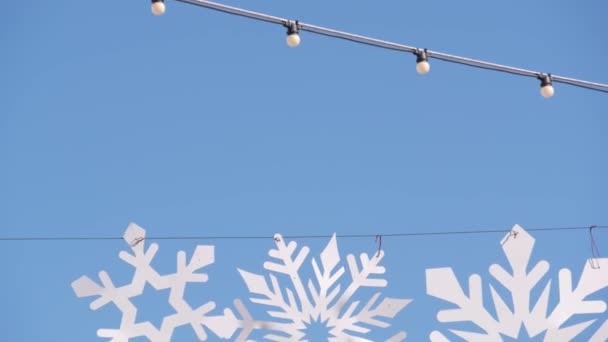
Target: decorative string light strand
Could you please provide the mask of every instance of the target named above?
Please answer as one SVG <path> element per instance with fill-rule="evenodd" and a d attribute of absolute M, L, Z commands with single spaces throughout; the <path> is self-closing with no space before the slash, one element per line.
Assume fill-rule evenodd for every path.
<path fill-rule="evenodd" d="M 286 27 L 288 31 L 287 44 L 291 47 L 297 47 L 300 42 L 298 32 L 303 31 L 371 46 L 395 51 L 411 53 L 417 56 L 417 71 L 421 74 L 429 73 L 430 67 L 427 59 L 432 58 L 452 63 L 494 71 L 539 79 L 541 83 L 541 94 L 545 97 L 551 97 L 554 93 L 552 83 L 561 83 L 608 94 L 608 84 L 593 82 L 519 68 L 484 61 L 410 46 L 327 28 L 257 12 L 204 0 L 175 0 L 229 14 L 280 25 Z M 164 0 L 152 0 L 152 12 L 157 15 L 162 15 L 165 11 Z"/>
<path fill-rule="evenodd" d="M 428 237 L 464 235 L 473 235 L 497 233 L 509 233 L 511 230 L 499 229 L 489 229 L 485 230 L 470 230 L 448 231 L 428 231 L 377 234 L 352 234 L 336 235 L 342 239 L 371 238 L 380 239 L 390 237 Z M 43 241 L 47 242 L 56 241 L 101 241 L 122 240 L 122 237 L 107 237 L 91 236 L 87 237 L 65 236 L 34 236 L 30 237 L 22 236 L 20 237 L 0 237 L 0 241 Z M 236 236 L 219 236 L 203 235 L 181 236 L 176 235 L 172 236 L 154 236 L 146 237 L 145 240 L 256 240 L 273 239 L 273 236 L 252 235 Z M 579 226 L 575 227 L 564 227 L 532 228 L 526 230 L 528 231 L 548 232 L 563 231 L 568 231 L 589 230 L 589 226 Z M 331 238 L 333 235 L 288 235 L 283 238 L 292 239 L 324 239 Z M 592 229 L 608 229 L 608 225 L 595 225 Z"/>

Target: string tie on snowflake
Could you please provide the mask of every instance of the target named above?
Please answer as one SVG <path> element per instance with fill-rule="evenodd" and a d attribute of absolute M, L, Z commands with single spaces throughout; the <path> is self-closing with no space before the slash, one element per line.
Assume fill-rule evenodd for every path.
<path fill-rule="evenodd" d="M 143 237 L 137 237 L 133 239 L 130 244 L 132 248 L 136 246 L 140 243 L 144 241 L 145 238 Z"/>
<path fill-rule="evenodd" d="M 382 250 L 382 235 L 378 234 L 378 236 L 377 234 L 375 240 L 378 244 L 378 250 L 376 256 L 376 257 L 380 257 Z"/>
<path fill-rule="evenodd" d="M 593 234 L 593 230 L 598 227 L 596 226 L 598 225 L 593 225 L 589 227 L 589 233 L 591 249 L 591 259 L 588 261 L 590 262 L 592 267 L 599 270 L 600 266 L 598 260 L 601 258 L 600 253 L 598 248 Z"/>
<path fill-rule="evenodd" d="M 504 245 L 509 241 L 509 239 L 513 238 L 513 239 L 517 238 L 518 231 L 511 230 L 505 237 L 502 241 L 501 239 L 501 245 L 505 246 Z"/>

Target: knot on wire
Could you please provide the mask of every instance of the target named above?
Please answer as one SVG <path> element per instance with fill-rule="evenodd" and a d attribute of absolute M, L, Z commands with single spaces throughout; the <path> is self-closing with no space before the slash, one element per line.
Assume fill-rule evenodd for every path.
<path fill-rule="evenodd" d="M 134 238 L 130 243 L 130 246 L 133 247 L 137 246 L 137 245 L 145 240 L 145 238 L 143 237 L 136 237 L 138 238 Z"/>
<path fill-rule="evenodd" d="M 511 237 L 514 239 L 516 239 L 518 234 L 518 232 L 513 230 L 512 229 L 506 237 L 505 237 L 501 243 L 503 246 L 509 241 Z"/>

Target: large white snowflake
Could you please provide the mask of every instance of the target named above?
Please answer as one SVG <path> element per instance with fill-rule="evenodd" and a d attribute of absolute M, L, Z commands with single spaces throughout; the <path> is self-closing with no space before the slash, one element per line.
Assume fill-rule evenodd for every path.
<path fill-rule="evenodd" d="M 468 296 L 464 292 L 451 268 L 435 268 L 426 270 L 427 294 L 455 304 L 457 308 L 439 311 L 437 317 L 440 322 L 472 322 L 484 331 L 483 333 L 450 329 L 451 332 L 468 341 L 483 342 L 503 341 L 501 335 L 518 339 L 522 323 L 530 338 L 545 333 L 544 341 L 570 341 L 597 320 L 593 319 L 563 327 L 572 316 L 579 314 L 597 314 L 606 311 L 606 302 L 599 300 L 586 300 L 586 298 L 608 286 L 608 258 L 589 259 L 585 266 L 577 286 L 573 288 L 572 273 L 567 269 L 561 269 L 559 273 L 559 301 L 548 315 L 551 280 L 547 281 L 537 301 L 532 306 L 531 295 L 532 289 L 539 284 L 549 269 L 549 263 L 545 260 L 538 262 L 528 273 L 530 258 L 536 240 L 517 224 L 501 242 L 502 247 L 511 267 L 511 274 L 501 266 L 496 264 L 490 266 L 489 272 L 504 288 L 510 292 L 513 305 L 511 309 L 491 284 L 490 289 L 496 315 L 495 319 L 484 306 L 481 276 L 476 274 L 470 275 Z M 608 322 L 605 322 L 591 338 L 589 342 L 605 342 L 608 338 Z M 433 331 L 430 336 L 432 342 L 444 342 L 450 340 L 440 331 Z"/>
<path fill-rule="evenodd" d="M 153 342 L 169 342 L 174 331 L 177 327 L 190 324 L 200 341 L 206 340 L 207 335 L 203 327 L 207 327 L 218 336 L 228 338 L 234 333 L 236 327 L 229 324 L 223 316 L 207 316 L 215 307 L 214 302 L 209 302 L 197 308 L 193 309 L 184 299 L 184 293 L 187 283 L 205 283 L 209 277 L 205 274 L 196 272 L 214 262 L 214 246 L 197 246 L 189 263 L 186 265 L 186 253 L 180 250 L 177 255 L 177 269 L 176 273 L 160 276 L 150 264 L 158 250 L 158 245 L 154 243 L 146 250 L 145 245 L 145 230 L 135 224 L 129 224 L 123 236 L 133 253 L 121 251 L 119 255 L 121 259 L 135 268 L 132 282 L 124 286 L 116 287 L 107 273 L 103 270 L 99 274 L 101 286 L 85 276 L 73 281 L 72 287 L 78 297 L 99 296 L 90 305 L 91 310 L 96 310 L 112 302 L 123 313 L 119 329 L 99 329 L 97 333 L 100 337 L 111 338 L 111 342 L 127 342 L 129 338 L 146 337 Z M 177 313 L 164 317 L 160 329 L 149 322 L 136 322 L 137 309 L 130 299 L 142 294 L 147 283 L 157 290 L 170 289 L 169 302 Z"/>
<path fill-rule="evenodd" d="M 379 318 L 393 318 L 412 300 L 393 298 L 386 298 L 377 303 L 381 293 L 374 294 L 363 307 L 359 306 L 361 302 L 352 298 L 362 287 L 387 287 L 387 280 L 372 276 L 385 273 L 385 268 L 378 265 L 385 254 L 381 251 L 371 257 L 364 253 L 359 256 L 360 268 L 354 255 L 348 254 L 347 260 L 350 277 L 348 286 L 344 291 L 339 283 L 345 272 L 345 267 L 339 265 L 341 261 L 335 234 L 320 255 L 320 265 L 314 257 L 311 262 L 314 278 L 305 281 L 301 278 L 300 271 L 309 253 L 309 247 L 303 247 L 296 253 L 297 243 L 292 241 L 287 244 L 279 234 L 275 235 L 276 249 L 270 249 L 269 254 L 275 261 L 264 262 L 264 268 L 271 272 L 269 276 L 270 284 L 265 276 L 238 269 L 252 296 L 250 300 L 254 303 L 270 307 L 266 313 L 277 321 L 263 321 L 255 320 L 240 300 L 235 300 L 235 307 L 242 318 L 238 319 L 229 308 L 225 312 L 242 330 L 236 341 L 245 341 L 256 328 L 268 331 L 264 338 L 271 341 L 283 342 L 304 341 L 311 338 L 307 333 L 310 327 L 316 324 L 326 331 L 328 341 L 342 342 L 353 341 L 372 341 L 363 337 L 371 331 L 370 327 L 386 328 L 391 325 L 386 322 Z M 406 336 L 405 332 L 400 332 L 387 340 L 393 342 L 402 341 Z M 291 286 L 282 286 L 275 274 L 282 275 L 289 279 Z"/>

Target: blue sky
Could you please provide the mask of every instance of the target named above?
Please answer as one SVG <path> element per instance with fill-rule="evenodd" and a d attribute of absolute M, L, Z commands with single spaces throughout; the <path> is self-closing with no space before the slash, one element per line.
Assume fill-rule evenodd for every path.
<path fill-rule="evenodd" d="M 538 81 L 430 60 L 433 68 L 426 77 L 415 74 L 415 57 L 303 33 L 300 48 L 286 48 L 284 29 L 170 1 L 165 17 L 151 16 L 148 1 L 98 2 L 76 1 L 6 2 L 0 22 L 0 209 L 0 236 L 121 236 L 129 222 L 137 222 L 152 235 L 237 235 L 366 234 L 473 229 L 508 229 L 516 223 L 533 228 L 607 224 L 607 95 L 558 84 L 553 99 L 541 98 Z M 545 1 L 502 3 L 483 1 L 453 2 L 265 1 L 225 1 L 229 4 L 328 27 L 460 55 L 604 83 L 608 82 L 608 41 L 604 38 L 606 2 Z M 69 283 L 84 274 L 92 277 L 105 268 L 120 285 L 132 272 L 116 255 L 125 245 L 120 241 L 61 241 L 57 242 L 0 242 L 1 292 L 0 316 L 6 341 L 94 341 L 97 328 L 118 326 L 120 317 L 113 308 L 90 312 L 87 300 L 76 300 Z M 395 329 L 407 331 L 412 341 L 425 340 L 432 329 L 443 328 L 434 317 L 447 304 L 425 296 L 424 269 L 452 265 L 461 280 L 476 272 L 486 277 L 489 264 L 505 262 L 499 246 L 501 234 L 383 239 L 389 296 L 413 298 L 414 302 L 391 322 Z M 193 251 L 197 243 L 216 245 L 216 263 L 207 270 L 211 281 L 187 293 L 195 300 L 214 300 L 219 307 L 231 306 L 233 298 L 247 299 L 248 293 L 236 267 L 262 274 L 270 241 L 162 241 L 157 263 L 160 270 L 171 272 L 177 250 Z M 534 233 L 538 243 L 533 260 L 549 259 L 553 278 L 560 267 L 569 267 L 578 275 L 590 253 L 588 234 L 582 232 Z M 155 320 L 169 310 L 165 293 L 147 293 L 137 301 L 147 318 Z M 341 253 L 372 253 L 378 248 L 372 239 L 339 239 Z M 327 241 L 303 240 L 318 255 Z M 608 233 L 599 230 L 595 235 L 602 252 Z M 177 341 L 193 340 L 188 329 L 178 330 Z"/>

